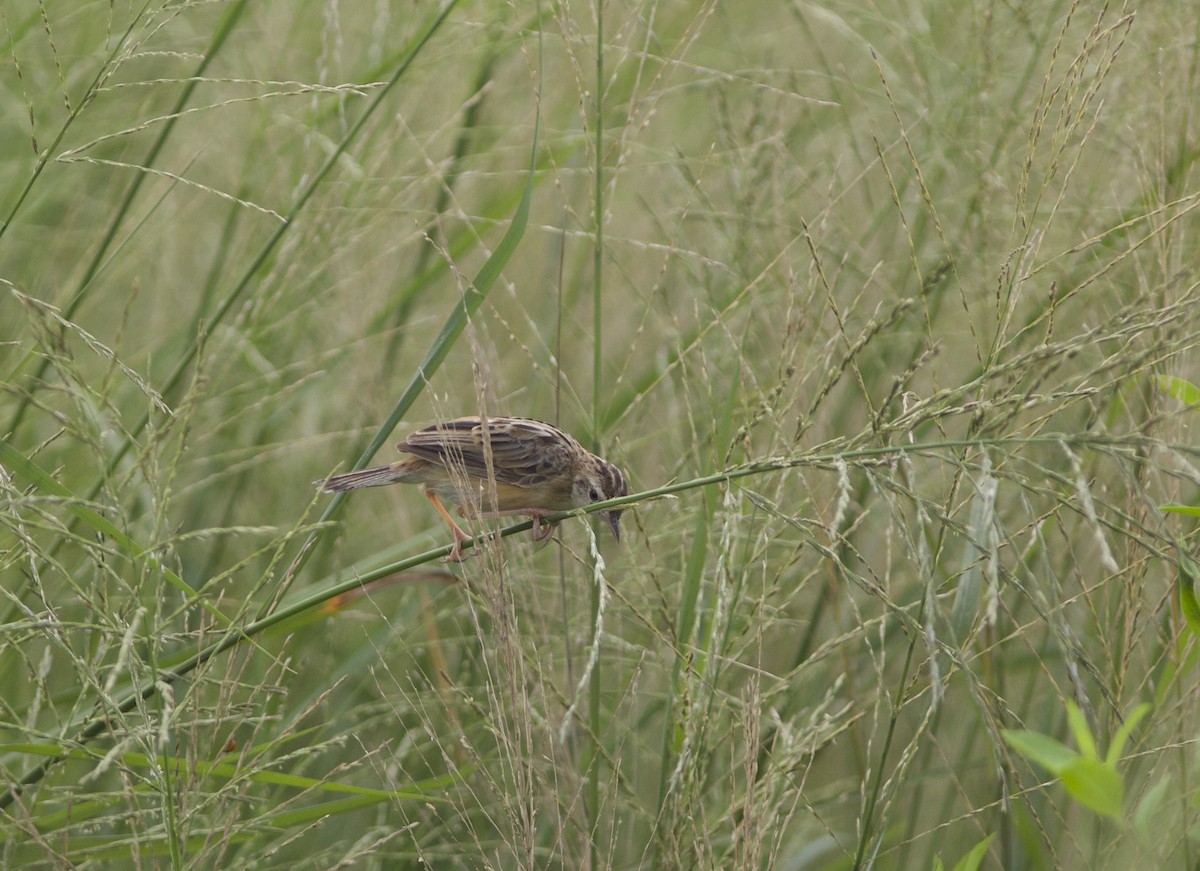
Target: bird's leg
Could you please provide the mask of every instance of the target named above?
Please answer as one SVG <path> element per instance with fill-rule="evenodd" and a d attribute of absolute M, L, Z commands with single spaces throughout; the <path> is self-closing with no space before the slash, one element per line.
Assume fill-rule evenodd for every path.
<path fill-rule="evenodd" d="M 444 561 L 457 563 L 462 562 L 466 557 L 462 554 L 461 545 L 470 538 L 457 524 L 441 502 L 434 491 L 425 488 L 424 493 L 439 514 L 450 528 L 454 539 L 454 544 L 450 553 L 445 557 Z"/>

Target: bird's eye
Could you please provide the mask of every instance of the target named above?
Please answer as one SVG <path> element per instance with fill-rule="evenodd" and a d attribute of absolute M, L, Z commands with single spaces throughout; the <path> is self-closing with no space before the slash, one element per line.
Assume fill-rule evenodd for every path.
<path fill-rule="evenodd" d="M 591 502 L 597 502 L 602 501 L 601 495 L 595 487 L 591 487 L 589 494 L 589 498 Z"/>

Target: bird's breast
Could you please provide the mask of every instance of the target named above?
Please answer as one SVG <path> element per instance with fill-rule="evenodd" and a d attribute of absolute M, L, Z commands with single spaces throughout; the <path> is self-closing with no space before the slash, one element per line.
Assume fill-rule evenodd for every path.
<path fill-rule="evenodd" d="M 491 497 L 491 488 L 487 482 L 475 478 L 456 482 L 446 477 L 439 481 L 428 481 L 425 486 L 444 500 L 455 503 L 466 513 L 470 513 L 477 508 L 483 511 L 503 511 L 508 512 L 535 509 L 555 511 L 576 507 L 571 498 L 571 488 L 551 482 L 526 486 L 499 482 L 495 484 L 495 501 Z"/>

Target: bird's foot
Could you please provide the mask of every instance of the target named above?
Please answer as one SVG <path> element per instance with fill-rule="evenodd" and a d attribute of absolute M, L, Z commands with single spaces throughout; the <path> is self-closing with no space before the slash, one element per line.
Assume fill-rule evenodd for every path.
<path fill-rule="evenodd" d="M 532 522 L 531 537 L 533 541 L 538 542 L 544 541 L 552 536 L 556 528 L 557 524 L 551 523 L 542 524 L 541 518 L 544 514 L 533 513 L 532 515 Z"/>

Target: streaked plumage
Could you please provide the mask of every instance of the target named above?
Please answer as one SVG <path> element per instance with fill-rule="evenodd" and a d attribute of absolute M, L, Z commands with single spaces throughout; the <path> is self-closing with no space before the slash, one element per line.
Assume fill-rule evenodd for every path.
<path fill-rule="evenodd" d="M 456 542 L 449 560 L 461 561 L 461 544 L 467 537 L 440 502 L 444 499 L 457 505 L 460 516 L 479 511 L 488 515 L 524 514 L 534 517 L 534 540 L 547 538 L 554 530 L 540 525 L 540 518 L 553 512 L 571 509 L 629 494 L 627 484 L 619 469 L 583 448 L 575 439 L 552 425 L 534 419 L 466 417 L 434 423 L 411 434 L 396 447 L 409 456 L 389 465 L 334 476 L 321 483 L 327 493 L 395 483 L 418 484 L 451 528 Z M 602 512 L 618 541 L 620 510 Z"/>

